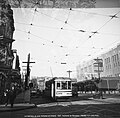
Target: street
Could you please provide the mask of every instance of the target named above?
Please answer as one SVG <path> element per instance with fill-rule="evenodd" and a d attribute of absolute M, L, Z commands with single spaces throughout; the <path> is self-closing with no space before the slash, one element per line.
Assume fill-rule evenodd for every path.
<path fill-rule="evenodd" d="M 119 118 L 120 116 L 120 110 L 119 112 L 120 107 L 120 103 L 108 102 L 107 99 L 114 100 L 115 100 L 115 97 L 109 99 L 108 98 L 101 100 L 90 99 L 91 96 L 89 95 L 87 95 L 85 100 L 85 96 L 79 96 L 78 98 L 76 97 L 69 100 L 62 100 L 55 102 L 57 101 L 50 101 L 50 99 L 46 98 L 42 98 L 41 96 L 37 98 L 32 98 L 31 102 L 37 104 L 37 108 L 28 109 L 11 112 L 1 112 L 0 114 L 0 118 L 33 118 L 37 117 L 44 118 L 48 117 L 47 118 L 63 117 L 70 118 L 68 117 L 75 118 L 111 118 Z M 113 94 L 112 96 L 114 96 Z M 119 96 L 118 97 L 119 99 Z"/>

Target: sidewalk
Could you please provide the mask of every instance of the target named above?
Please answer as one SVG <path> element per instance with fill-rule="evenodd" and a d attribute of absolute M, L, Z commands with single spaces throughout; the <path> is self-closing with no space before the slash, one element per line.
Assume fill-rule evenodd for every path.
<path fill-rule="evenodd" d="M 4 112 L 13 111 L 22 110 L 32 108 L 38 107 L 34 104 L 30 103 L 25 103 L 24 96 L 24 92 L 23 92 L 18 95 L 17 96 L 14 102 L 13 108 L 12 109 L 9 103 L 7 106 L 7 107 L 4 105 L 0 105 L 0 112 Z"/>
<path fill-rule="evenodd" d="M 34 104 L 24 103 L 20 103 L 22 104 L 14 104 L 13 108 L 12 109 L 9 103 L 7 107 L 4 105 L 0 105 L 0 112 L 6 112 L 11 111 L 9 112 L 15 111 L 27 109 L 38 107 Z"/>
<path fill-rule="evenodd" d="M 88 98 L 91 100 L 98 101 L 106 103 L 109 103 L 120 104 L 120 98 L 106 98 L 100 99 Z"/>

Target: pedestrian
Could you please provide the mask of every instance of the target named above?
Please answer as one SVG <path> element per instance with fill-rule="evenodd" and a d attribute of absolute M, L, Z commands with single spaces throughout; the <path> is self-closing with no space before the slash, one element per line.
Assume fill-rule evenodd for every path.
<path fill-rule="evenodd" d="M 14 101 L 16 97 L 16 91 L 13 86 L 12 89 L 10 91 L 10 96 L 9 94 L 10 98 L 9 96 L 10 99 L 9 99 L 11 106 L 12 109 L 13 107 Z"/>
<path fill-rule="evenodd" d="M 10 97 L 10 90 L 8 88 L 5 93 L 6 94 L 5 105 L 6 107 L 8 105 Z"/>
<path fill-rule="evenodd" d="M 103 99 L 103 93 L 101 89 L 100 92 L 100 98 Z"/>

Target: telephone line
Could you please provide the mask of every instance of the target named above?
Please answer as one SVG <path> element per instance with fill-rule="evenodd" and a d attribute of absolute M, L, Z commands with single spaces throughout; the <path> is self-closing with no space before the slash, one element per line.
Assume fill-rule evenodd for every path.
<path fill-rule="evenodd" d="M 114 15 L 112 16 L 112 15 L 110 16 L 111 17 L 111 19 L 109 19 L 109 21 L 106 22 L 105 24 L 102 25 L 100 28 L 98 28 L 98 30 L 95 31 L 95 32 L 92 32 L 92 35 L 91 35 L 87 38 L 87 40 L 84 41 L 84 44 L 88 39 L 92 38 L 93 35 L 97 34 L 97 33 L 100 33 L 98 31 L 103 28 L 106 24 L 108 24 L 113 18 L 116 18 L 116 16 L 120 11 Z M 46 39 L 43 38 L 36 35 L 35 35 L 29 32 L 29 34 L 31 34 L 41 39 L 41 38 L 43 39 L 46 40 Z M 48 40 L 47 40 L 49 42 L 51 43 L 54 44 L 53 40 L 52 42 Z M 87 31 L 81 30 L 81 32 L 86 32 Z M 61 46 L 59 45 L 60 47 L 64 47 L 64 46 Z M 38 10 L 36 10 L 37 12 Z M 66 23 L 67 25 L 68 23 Z M 62 30 L 64 30 L 64 28 Z M 78 48 L 80 47 L 78 46 Z M 69 12 L 70 13 L 70 12 Z M 68 16 L 69 16 L 69 15 Z M 51 16 L 50 17 L 51 17 Z M 69 18 L 68 18 L 69 19 Z M 63 22 L 63 21 L 62 21 Z M 65 23 L 65 22 L 64 22 Z M 31 23 L 32 24 L 32 23 Z M 58 46 L 58 45 L 57 45 Z"/>

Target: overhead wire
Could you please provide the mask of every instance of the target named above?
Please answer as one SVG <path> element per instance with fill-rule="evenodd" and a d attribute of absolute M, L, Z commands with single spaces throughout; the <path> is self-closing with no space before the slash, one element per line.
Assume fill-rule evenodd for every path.
<path fill-rule="evenodd" d="M 67 24 L 69 19 L 70 14 L 70 10 L 69 12 L 66 19 L 63 24 L 63 25 L 59 30 L 57 34 L 54 39 L 56 39 L 60 34 L 62 30 L 64 30 L 65 25 Z"/>
<path fill-rule="evenodd" d="M 83 42 L 86 43 L 86 41 L 87 41 L 91 38 L 93 37 L 91 36 L 95 36 L 93 35 L 98 34 L 99 29 L 100 30 L 106 25 L 114 18 L 116 18 L 116 15 L 119 13 L 120 13 L 120 10 L 119 12 L 118 11 L 115 15 L 111 16 L 108 17 L 112 17 L 107 21 L 100 27 L 95 31 L 90 33 L 92 33 L 92 35 L 89 35 L 89 37 Z"/>
<path fill-rule="evenodd" d="M 77 10 L 72 8 L 72 11 L 76 11 L 77 12 L 90 14 L 95 15 L 106 17 L 110 17 L 110 15 L 103 14 L 92 12 L 88 12 L 81 10 L 77 9 Z M 120 17 L 116 17 L 119 18 L 120 18 Z"/>
<path fill-rule="evenodd" d="M 109 19 L 109 21 L 106 22 L 105 24 L 102 25 L 100 28 L 98 28 L 98 30 L 95 31 L 95 32 L 92 32 L 93 34 L 88 39 L 92 37 L 94 35 L 97 34 L 100 29 L 102 29 L 106 24 L 109 23 L 113 18 L 117 18 L 117 15 L 120 11 L 118 13 L 112 16 L 112 15 L 108 17 L 111 17 L 111 19 Z M 34 34 L 30 33 L 31 35 L 33 35 L 39 38 L 41 38 L 44 39 L 44 38 L 41 37 L 33 34 Z M 71 13 L 69 12 L 67 20 L 69 20 L 69 14 Z M 81 32 L 83 32 L 83 33 L 87 31 L 81 30 Z M 31 25 L 31 26 L 36 26 L 32 23 L 32 25 L 30 24 L 29 25 Z M 68 24 L 68 22 L 66 22 L 66 23 L 64 22 L 65 24 Z M 64 46 L 61 46 L 59 45 L 60 47 L 64 47 Z M 67 30 L 65 28 L 63 30 Z M 60 21 L 63 22 L 63 21 L 59 20 Z M 49 16 L 48 14 L 47 16 Z M 49 42 L 49 40 L 47 40 Z M 37 11 L 37 10 L 36 10 Z M 50 17 L 51 17 L 51 16 Z M 56 18 L 55 18 L 56 19 Z M 58 20 L 58 19 L 57 19 Z M 46 39 L 45 39 L 46 40 Z M 51 43 L 51 42 L 50 43 Z"/>
<path fill-rule="evenodd" d="M 33 15 L 29 29 L 28 34 L 28 40 L 29 38 L 29 37 L 31 33 L 31 28 L 33 27 L 31 27 L 35 17 L 37 8 L 35 8 L 34 11 Z"/>
<path fill-rule="evenodd" d="M 92 32 L 93 34 L 88 37 L 90 38 L 94 35 L 98 33 L 99 29 L 100 30 L 106 25 L 114 18 L 116 17 L 110 16 L 112 17 L 99 28 L 94 32 Z M 118 11 L 118 13 L 119 13 L 119 12 Z"/>
<path fill-rule="evenodd" d="M 106 25 L 109 21 L 106 22 L 106 23 L 95 31 L 94 31 L 90 32 L 92 33 L 92 35 L 88 37 L 90 38 L 94 35 L 97 34 L 100 29 Z M 91 31 L 86 31 L 82 29 L 77 30 L 79 29 L 78 28 L 74 26 L 69 23 L 66 23 L 75 29 L 75 30 L 78 29 L 76 30 L 83 33 L 88 32 L 88 33 Z M 111 19 L 110 20 L 114 18 L 118 18 L 117 15 L 120 11 L 114 15 L 109 15 L 106 17 L 111 17 Z M 51 18 L 52 18 L 54 17 L 50 16 L 46 14 L 45 15 L 42 11 L 42 14 L 47 16 Z M 56 20 L 61 22 L 65 22 L 61 20 L 59 20 L 61 19 L 54 18 Z M 62 30 L 65 30 L 63 27 Z M 71 7 L 70 10 L 71 11 L 72 11 Z M 74 31 L 73 29 L 72 31 Z M 39 11 L 38 10 L 38 12 L 39 12 Z M 40 13 L 41 13 L 41 12 L 40 11 Z"/>
<path fill-rule="evenodd" d="M 35 8 L 34 12 L 30 26 L 30 28 L 28 32 L 29 35 L 32 35 L 38 38 L 46 40 L 51 43 L 54 43 L 44 38 L 31 33 L 31 26 L 33 25 L 32 21 L 33 22 L 35 15 L 36 11 L 37 13 L 37 8 Z M 65 47 L 60 45 L 60 47 L 65 48 Z M 29 37 L 28 38 L 29 40 Z M 44 45 L 45 45 L 45 44 L 44 43 Z M 56 45 L 57 45 L 57 44 L 56 43 Z"/>
<path fill-rule="evenodd" d="M 46 26 L 40 25 L 36 25 L 32 23 L 32 25 L 30 24 L 17 22 L 15 22 L 13 23 L 24 25 L 29 25 L 27 26 L 31 25 L 33 27 L 44 28 L 52 30 L 60 30 L 60 28 L 58 27 Z M 75 32 L 81 32 L 82 33 L 86 32 L 91 33 L 91 32 L 91 31 L 80 30 L 74 29 L 69 29 L 63 28 L 62 30 L 66 31 Z M 100 33 L 96 32 L 92 32 L 92 33 L 99 33 L 97 34 L 104 35 L 108 35 L 119 36 L 120 34 L 109 33 L 105 32 L 107 33 L 102 32 L 98 32 Z"/>
<path fill-rule="evenodd" d="M 55 18 L 47 14 L 37 10 L 37 12 L 43 15 L 53 19 L 60 22 L 64 23 L 66 22 L 57 18 Z M 78 28 L 74 26 L 69 23 L 65 23 L 75 29 L 76 29 Z M 80 31 L 82 32 L 82 30 L 77 30 Z M 69 10 L 71 11 L 71 7 Z M 69 11 L 69 13 L 70 13 L 70 12 Z M 62 29 L 63 29 L 63 28 L 62 27 Z"/>
<path fill-rule="evenodd" d="M 22 31 L 29 34 L 30 36 L 30 34 L 33 35 L 38 38 L 43 39 L 48 41 L 48 42 L 53 44 L 53 42 L 54 41 L 51 41 L 42 37 L 36 35 L 31 33 L 30 30 L 31 30 L 31 26 L 34 24 L 32 22 L 30 25 L 30 28 L 28 32 Z M 61 45 L 55 44 L 54 45 L 58 46 L 62 48 L 66 48 L 66 47 Z M 35 9 L 32 20 L 33 21 L 35 14 L 37 11 L 36 7 Z M 20 23 L 23 24 L 25 23 Z M 27 24 L 26 23 L 26 25 L 27 25 Z M 20 31 L 20 30 L 19 29 L 19 31 Z M 28 37 L 28 39 L 29 39 L 29 38 Z"/>
<path fill-rule="evenodd" d="M 92 33 L 92 35 L 90 35 L 87 39 L 87 40 L 93 36 L 93 35 L 97 34 L 99 30 L 103 28 L 107 23 L 111 21 L 111 19 L 116 18 L 118 18 L 114 15 L 112 16 L 107 16 L 112 18 L 108 21 L 95 31 L 90 33 Z M 78 31 L 85 32 L 87 31 L 81 30 Z M 54 19 L 59 20 L 57 18 Z M 62 22 L 64 21 L 58 20 Z M 47 15 L 47 16 L 52 17 L 48 15 Z M 119 12 L 116 14 L 117 15 Z M 45 15 L 47 14 L 43 14 Z M 71 10 L 72 10 L 72 9 L 71 8 Z M 75 27 L 74 26 L 74 28 L 75 28 Z M 62 27 L 62 29 L 63 29 L 63 28 Z"/>
<path fill-rule="evenodd" d="M 51 41 L 45 38 L 39 36 L 31 33 L 30 31 L 29 34 L 31 34 L 31 35 L 40 39 L 43 41 L 47 41 L 48 42 L 53 45 L 52 43 L 51 42 Z M 55 44 L 54 45 L 55 46 L 63 48 L 68 48 L 66 47 L 61 45 Z M 21 29 L 16 29 L 16 30 L 21 32 L 28 33 L 28 32 L 20 30 Z M 45 46 L 45 43 L 44 44 Z M 48 44 L 47 43 L 47 45 L 48 45 Z M 51 46 L 51 45 L 50 44 L 50 46 Z"/>
<path fill-rule="evenodd" d="M 79 32 L 84 33 L 86 32 L 90 33 L 90 31 L 86 31 L 82 29 L 79 30 L 76 27 L 69 24 L 71 26 L 75 28 L 75 30 L 72 29 L 69 30 L 69 29 L 66 29 L 61 27 L 62 30 L 67 30 L 67 31 L 79 31 Z M 91 33 L 93 34 L 91 36 L 88 37 L 91 38 L 94 34 L 98 34 L 98 30 L 100 30 L 101 28 L 104 27 L 104 25 L 106 25 L 107 24 L 107 22 L 97 30 L 95 31 L 92 31 Z M 56 18 L 54 18 L 56 20 L 64 23 L 63 23 L 68 24 L 67 21 L 69 19 L 69 14 L 71 13 L 69 12 L 69 14 L 68 14 L 68 19 L 66 21 L 62 21 L 62 20 Z M 114 15 L 110 15 L 108 17 L 111 17 L 112 20 L 113 18 L 118 18 L 117 15 L 120 11 Z M 46 13 L 40 12 L 41 13 L 51 18 L 53 18 L 52 16 L 50 16 L 48 14 L 45 14 Z M 48 27 L 48 28 L 51 28 L 51 29 L 58 29 L 54 27 Z M 69 11 L 72 11 L 71 7 Z M 39 12 L 38 10 L 34 10 L 36 11 Z M 34 27 L 35 25 L 32 24 Z M 45 26 L 42 26 L 45 27 Z M 37 27 L 37 25 L 36 26 Z M 109 22 L 109 21 L 108 22 Z M 22 23 L 21 23 L 22 24 Z M 39 27 L 39 26 L 38 26 Z M 47 28 L 47 27 L 46 27 Z"/>
<path fill-rule="evenodd" d="M 39 38 L 41 38 L 40 36 Z M 34 35 L 34 34 L 33 33 L 33 35 Z M 37 35 L 37 37 L 38 37 L 38 36 Z"/>
<path fill-rule="evenodd" d="M 97 28 L 99 29 L 94 32 L 93 33 L 93 34 L 88 37 L 87 40 L 86 39 L 84 43 L 90 38 L 97 33 L 99 33 L 97 32 L 101 29 L 107 24 L 114 18 L 118 18 L 116 16 L 120 11 L 118 12 L 114 15 L 109 17 L 111 17 L 111 19 L 110 19 L 106 22 L 99 28 Z M 77 50 L 79 47 L 78 45 L 78 47 Z M 82 45 L 83 45 L 83 44 L 82 43 Z M 101 49 L 102 49 L 102 48 L 101 47 Z"/>
<path fill-rule="evenodd" d="M 92 38 L 92 36 L 94 36 L 95 34 L 102 34 L 100 32 L 97 31 L 101 30 L 107 24 L 114 18 L 117 18 L 117 15 L 113 15 L 113 16 L 108 16 L 111 17 L 111 19 L 109 19 L 109 21 L 106 22 L 105 24 L 102 25 L 100 28 L 98 28 L 99 29 L 94 31 L 94 32 L 89 32 L 89 33 L 92 33 L 92 35 L 90 35 L 91 37 L 88 38 L 89 39 L 89 38 Z M 38 38 L 48 41 L 49 43 L 51 43 L 51 41 L 42 37 L 38 36 L 37 35 L 33 34 L 30 32 L 31 35 L 35 36 L 35 37 L 38 37 Z M 78 31 L 77 28 L 74 27 L 74 30 L 71 29 L 71 30 L 68 29 L 68 31 Z M 31 25 L 31 27 L 33 26 L 37 27 L 37 25 L 34 25 L 34 23 L 32 23 L 27 25 Z M 84 33 L 84 32 L 88 32 L 83 30 L 83 29 L 80 30 L 80 32 Z M 67 30 L 67 29 L 64 28 L 62 30 Z M 65 26 L 65 24 L 68 24 L 68 22 L 67 23 L 64 22 L 65 23 L 64 26 Z M 60 46 L 60 45 L 56 45 L 56 46 Z M 69 18 L 66 19 L 69 20 Z M 56 30 L 57 28 L 55 28 Z M 28 33 L 27 31 L 26 33 Z M 105 33 L 102 33 L 105 34 Z M 31 30 L 31 28 L 30 29 Z M 118 34 L 118 35 L 120 35 Z M 53 42 L 53 43 L 55 43 Z M 69 15 L 68 15 L 69 16 Z M 33 19 L 34 19 L 34 18 Z M 32 21 L 33 22 L 33 21 Z M 31 24 L 32 24 L 32 25 Z M 72 26 L 72 25 L 71 26 Z M 39 26 L 38 26 L 39 27 Z M 47 27 L 46 27 L 47 28 Z M 52 27 L 51 27 L 52 28 Z M 54 28 L 53 28 L 54 29 Z M 59 28 L 58 28 L 59 29 Z M 109 34 L 108 35 L 109 35 Z M 114 35 L 114 34 L 113 35 Z M 116 41 L 115 41 L 116 42 Z M 64 47 L 64 46 L 63 47 Z"/>

